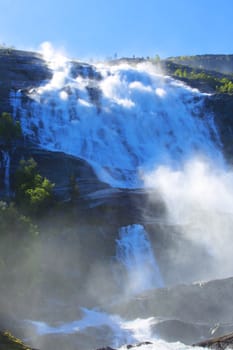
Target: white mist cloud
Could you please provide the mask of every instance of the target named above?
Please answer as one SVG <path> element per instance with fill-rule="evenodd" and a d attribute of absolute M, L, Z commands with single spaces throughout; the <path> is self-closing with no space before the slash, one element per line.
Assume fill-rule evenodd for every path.
<path fill-rule="evenodd" d="M 64 50 L 62 49 L 55 49 L 51 43 L 47 41 L 41 44 L 39 48 L 39 52 L 43 57 L 45 61 L 47 61 L 48 66 L 53 70 L 53 76 L 50 82 L 44 86 L 40 87 L 37 91 L 41 94 L 47 91 L 55 89 L 61 89 L 64 85 L 67 79 L 68 74 L 69 70 L 69 61 L 65 54 Z M 62 100 L 66 100 L 65 94 L 61 93 L 60 97 Z"/>
<path fill-rule="evenodd" d="M 44 56 L 45 59 L 50 60 L 52 59 L 55 53 L 55 51 L 51 43 L 47 41 L 42 43 L 41 42 L 39 49 L 40 53 Z"/>
<path fill-rule="evenodd" d="M 66 53 L 65 55 L 65 51 L 63 48 L 57 49 L 55 49 L 53 45 L 50 42 L 46 41 L 42 43 L 41 43 L 39 47 L 39 52 L 43 57 L 49 64 L 52 69 L 54 69 L 63 68 L 66 64 L 68 60 Z"/>
<path fill-rule="evenodd" d="M 39 46 L 39 51 L 44 57 L 47 61 L 53 60 L 58 57 L 67 60 L 66 55 L 64 48 L 56 48 L 48 41 L 44 41 L 46 42 L 42 42 Z"/>
<path fill-rule="evenodd" d="M 144 182 L 146 187 L 154 188 L 162 198 L 166 206 L 168 219 L 169 223 L 178 227 L 181 234 L 190 241 L 190 245 L 195 244 L 201 245 L 213 260 L 212 269 L 207 277 L 225 277 L 233 274 L 232 244 L 233 232 L 233 172 L 217 168 L 207 162 L 200 159 L 194 159 L 187 162 L 184 166 L 182 170 L 174 170 L 165 166 L 160 166 L 152 172 L 144 175 Z M 194 270 L 196 265 L 201 269 L 201 262 L 194 261 Z M 149 195 L 152 202 L 155 198 L 154 195 Z"/>

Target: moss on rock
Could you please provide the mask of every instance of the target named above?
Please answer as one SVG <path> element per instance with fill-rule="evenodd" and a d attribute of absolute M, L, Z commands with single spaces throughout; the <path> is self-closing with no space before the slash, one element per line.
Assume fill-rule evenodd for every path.
<path fill-rule="evenodd" d="M 10 332 L 4 331 L 5 332 L 0 332 L 0 350 L 33 350 L 33 349 L 26 345 L 19 339 L 13 336 Z"/>

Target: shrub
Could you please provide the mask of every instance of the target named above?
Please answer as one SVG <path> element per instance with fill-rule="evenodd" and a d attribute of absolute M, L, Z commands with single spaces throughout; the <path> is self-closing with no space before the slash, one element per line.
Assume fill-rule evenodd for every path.
<path fill-rule="evenodd" d="M 224 79 L 221 79 L 220 83 L 222 84 L 217 88 L 218 92 L 224 93 L 228 93 L 232 94 L 233 92 L 233 82 L 230 80 L 226 78 L 222 78 Z"/>
<path fill-rule="evenodd" d="M 19 138 L 22 136 L 22 132 L 20 124 L 18 121 L 14 121 L 14 120 L 10 114 L 5 112 L 1 114 L 0 119 L 0 138 L 1 138 L 6 142 L 8 143 L 15 139 Z"/>
<path fill-rule="evenodd" d="M 52 201 L 53 195 L 52 189 L 53 191 L 54 184 L 50 182 L 47 178 L 43 177 L 39 174 L 36 161 L 32 158 L 28 160 L 22 160 L 18 169 L 16 173 L 16 201 L 23 210 L 30 214 L 35 214 L 41 213 L 48 208 Z"/>

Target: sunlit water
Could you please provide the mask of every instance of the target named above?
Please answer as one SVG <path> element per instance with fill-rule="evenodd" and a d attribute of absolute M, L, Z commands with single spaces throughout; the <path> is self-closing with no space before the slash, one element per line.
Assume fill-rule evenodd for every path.
<path fill-rule="evenodd" d="M 116 315 L 110 315 L 100 311 L 84 309 L 83 307 L 83 318 L 77 321 L 62 324 L 57 327 L 53 327 L 43 322 L 30 321 L 26 321 L 27 324 L 35 327 L 39 336 L 60 334 L 67 335 L 74 334 L 78 335 L 87 332 L 87 335 L 91 326 L 97 329 L 106 326 L 112 334 L 111 344 L 107 344 L 112 347 L 125 349 L 125 344 L 137 344 L 143 342 L 150 342 L 153 344 L 147 344 L 140 346 L 140 349 L 144 350 L 153 350 L 157 349 L 164 350 L 177 350 L 190 349 L 192 348 L 179 342 L 173 343 L 168 343 L 162 340 L 158 339 L 157 335 L 153 333 L 152 326 L 156 324 L 156 319 L 152 317 L 145 319 L 137 319 L 130 321 L 125 320 Z"/>
<path fill-rule="evenodd" d="M 132 65 L 125 63 L 112 65 L 106 64 L 97 64 L 92 66 L 78 62 L 72 63 L 64 58 L 50 63 L 54 73 L 53 78 L 42 86 L 31 90 L 26 93 L 29 99 L 23 99 L 20 91 L 11 91 L 11 102 L 15 117 L 20 118 L 24 134 L 43 148 L 48 150 L 59 151 L 85 159 L 93 166 L 99 178 L 114 187 L 133 188 L 143 186 L 142 175 L 160 164 L 168 164 L 176 167 L 195 154 L 201 154 L 214 160 L 223 161 L 219 148 L 220 144 L 212 116 L 204 111 L 204 96 L 196 90 L 188 88 L 181 83 L 162 75 L 151 63 L 144 63 Z"/>
<path fill-rule="evenodd" d="M 135 224 L 120 228 L 119 237 L 117 241 L 117 251 L 116 258 L 126 272 L 126 282 L 128 293 L 138 293 L 150 289 L 164 286 L 159 267 L 150 243 L 149 238 L 147 233 L 142 225 Z M 119 282 L 122 283 L 119 275 L 118 277 Z"/>
<path fill-rule="evenodd" d="M 187 216 L 187 206 L 182 192 L 173 191 L 187 183 L 186 177 L 180 180 L 174 174 L 185 174 L 185 163 L 196 156 L 224 169 L 224 161 L 221 152 L 221 143 L 211 115 L 206 113 L 204 105 L 204 95 L 158 72 L 152 64 L 98 64 L 91 66 L 77 62 L 73 63 L 64 58 L 49 63 L 54 72 L 53 78 L 42 86 L 26 92 L 28 99 L 21 99 L 25 92 L 11 91 L 11 101 L 14 117 L 20 119 L 24 135 L 43 149 L 62 152 L 85 159 L 92 165 L 100 179 L 108 183 L 113 187 L 130 188 L 144 187 L 149 188 L 153 187 L 160 193 L 171 215 L 171 223 L 186 220 L 185 225 L 193 225 L 193 216 L 189 217 L 192 212 L 193 208 L 200 208 L 198 200 L 190 198 Z M 156 320 L 152 317 L 147 319 L 125 320 L 116 315 L 110 315 L 94 310 L 83 309 L 84 317 L 80 320 L 53 327 L 43 322 L 27 321 L 35 326 L 39 335 L 54 334 L 72 334 L 85 331 L 90 327 L 98 328 L 106 325 L 113 332 L 111 346 L 118 347 L 128 343 L 132 344 L 143 341 L 152 341 L 154 345 L 144 345 L 140 349 L 174 349 L 187 349 L 188 346 L 178 343 L 167 343 L 157 339 L 157 335 L 152 332 L 152 327 Z M 138 224 L 121 228 L 117 245 L 117 259 L 127 271 L 129 284 L 133 294 L 151 288 L 164 286 L 156 259 L 152 251 L 148 237 L 143 227 Z M 208 224 L 204 220 L 204 226 L 195 226 L 189 238 L 193 240 L 193 234 L 202 239 L 205 235 Z M 203 240 L 209 250 L 211 238 Z M 205 193 L 201 188 L 199 198 L 203 198 Z M 165 179 L 173 183 L 172 188 L 167 185 Z M 186 185 L 192 187 L 193 182 Z"/>

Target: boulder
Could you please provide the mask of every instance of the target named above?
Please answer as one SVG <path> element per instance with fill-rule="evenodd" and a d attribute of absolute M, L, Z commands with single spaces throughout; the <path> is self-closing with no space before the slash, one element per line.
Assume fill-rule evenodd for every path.
<path fill-rule="evenodd" d="M 233 347 L 233 333 L 230 333 L 230 334 L 219 337 L 213 338 L 208 340 L 202 341 L 198 343 L 193 344 L 193 346 L 204 347 L 205 347 L 218 350 L 223 350 L 227 348 L 230 349 Z"/>
<path fill-rule="evenodd" d="M 232 292 L 233 286 L 233 277 L 205 282 L 201 282 L 188 285 L 180 285 L 168 288 L 157 289 L 145 292 L 130 299 L 122 301 L 108 307 L 107 310 L 112 313 L 116 313 L 127 319 L 155 317 L 173 320 L 175 319 L 188 324 L 194 324 L 203 323 L 208 324 L 210 328 L 217 324 L 229 325 L 233 325 L 233 296 Z"/>

